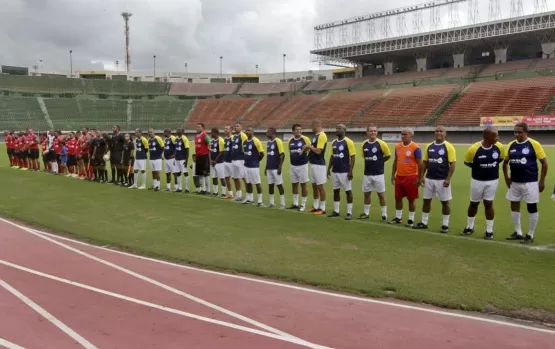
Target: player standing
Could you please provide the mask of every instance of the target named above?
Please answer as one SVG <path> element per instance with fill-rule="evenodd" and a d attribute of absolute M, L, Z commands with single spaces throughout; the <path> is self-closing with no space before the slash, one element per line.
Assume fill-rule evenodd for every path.
<path fill-rule="evenodd" d="M 132 186 L 134 184 L 134 180 L 133 176 L 130 176 L 131 172 L 131 168 L 133 167 L 134 163 L 134 149 L 135 149 L 133 141 L 130 134 L 124 134 L 124 141 L 122 159 L 123 172 L 124 182 L 123 186 L 128 187 Z"/>
<path fill-rule="evenodd" d="M 332 142 L 332 151 L 327 172 L 328 177 L 332 171 L 332 179 L 334 194 L 334 210 L 328 217 L 340 217 L 340 190 L 342 187 L 345 191 L 347 199 L 347 211 L 346 220 L 352 220 L 352 209 L 353 203 L 352 186 L 353 172 L 355 161 L 356 150 L 353 141 L 349 138 L 345 136 L 346 130 L 346 126 L 340 123 L 336 128 L 337 139 Z"/>
<path fill-rule="evenodd" d="M 486 231 L 484 237 L 487 240 L 493 240 L 494 212 L 493 203 L 497 190 L 499 179 L 499 165 L 503 160 L 504 156 L 504 152 L 502 144 L 498 142 L 498 131 L 492 127 L 486 127 L 483 131 L 483 140 L 472 145 L 467 151 L 464 162 L 466 166 L 471 167 L 471 186 L 470 203 L 468 209 L 467 224 L 461 235 L 471 235 L 474 231 L 475 217 L 477 213 L 480 202 L 483 201 L 486 218 Z"/>
<path fill-rule="evenodd" d="M 135 140 L 135 160 L 133 165 L 134 175 L 134 184 L 128 188 L 134 189 L 138 189 L 142 190 L 146 189 L 146 167 L 147 155 L 149 151 L 149 142 L 142 134 L 141 129 L 136 129 L 135 132 L 136 139 Z M 138 187 L 139 181 L 139 172 L 141 172 L 141 185 Z"/>
<path fill-rule="evenodd" d="M 186 136 L 183 135 L 184 129 L 178 129 L 177 134 L 175 146 L 175 156 L 177 176 L 177 185 L 178 187 L 177 192 L 183 192 L 182 179 L 182 173 L 185 178 L 185 193 L 189 193 L 189 173 L 187 168 L 189 155 L 190 146 L 189 141 Z"/>
<path fill-rule="evenodd" d="M 233 194 L 231 177 L 233 172 L 232 157 L 231 151 L 233 138 L 231 126 L 227 125 L 229 126 L 225 126 L 224 149 L 224 154 L 223 158 L 225 170 L 225 178 L 227 190 L 227 194 L 224 199 L 232 199 L 234 198 Z"/>
<path fill-rule="evenodd" d="M 391 180 L 395 187 L 396 214 L 394 219 L 388 222 L 391 224 L 402 224 L 403 204 L 403 198 L 406 197 L 409 205 L 409 212 L 407 225 L 413 227 L 416 208 L 415 204 L 415 200 L 419 198 L 418 185 L 419 187 L 419 167 L 422 162 L 422 152 L 419 146 L 412 141 L 415 132 L 410 128 L 404 128 L 401 132 L 401 142 L 396 145 L 394 160 L 392 166 L 392 176 Z"/>
<path fill-rule="evenodd" d="M 293 138 L 289 139 L 290 165 L 290 179 L 292 184 L 293 204 L 289 209 L 296 209 L 302 212 L 305 211 L 308 194 L 307 182 L 309 181 L 308 160 L 308 152 L 304 151 L 304 147 L 310 143 L 310 139 L 302 134 L 302 126 L 298 123 L 292 125 Z M 298 189 L 300 183 L 302 199 L 300 206 L 299 203 L 299 194 Z"/>
<path fill-rule="evenodd" d="M 14 156 L 14 141 L 13 132 L 5 131 L 4 133 L 5 137 L 5 141 L 7 149 L 7 155 L 9 159 L 9 163 L 12 168 L 16 166 L 16 164 Z"/>
<path fill-rule="evenodd" d="M 277 132 L 275 128 L 269 128 L 266 133 L 269 140 L 267 143 L 267 152 L 266 167 L 264 172 L 267 178 L 269 189 L 269 207 L 272 208 L 275 206 L 274 201 L 274 186 L 277 186 L 280 196 L 280 208 L 284 209 L 286 205 L 284 192 L 282 171 L 282 167 L 285 157 L 284 149 L 282 140 L 278 138 L 276 134 Z"/>
<path fill-rule="evenodd" d="M 212 179 L 212 188 L 213 190 L 212 195 L 217 197 L 218 193 L 218 179 L 220 180 L 221 188 L 221 197 L 225 199 L 227 191 L 225 177 L 225 166 L 223 162 L 224 150 L 224 140 L 219 136 L 219 132 L 218 128 L 212 128 L 211 131 L 210 156 L 210 171 Z"/>
<path fill-rule="evenodd" d="M 160 172 L 162 168 L 162 156 L 164 149 L 164 142 L 161 137 L 155 135 L 154 128 L 149 128 L 148 132 L 149 138 L 148 142 L 149 146 L 150 162 L 150 166 L 152 173 L 153 182 L 152 184 L 152 188 L 155 192 L 160 190 Z"/>
<path fill-rule="evenodd" d="M 241 179 L 245 180 L 245 171 L 246 173 L 244 162 L 245 162 L 244 157 L 244 143 L 247 139 L 247 135 L 242 131 L 242 127 L 240 123 L 236 123 L 233 127 L 234 135 L 232 139 L 231 153 L 232 167 L 232 177 L 235 185 L 236 197 L 235 201 L 242 201 Z"/>
<path fill-rule="evenodd" d="M 364 198 L 364 213 L 359 216 L 359 219 L 369 219 L 371 206 L 371 192 L 375 191 L 378 196 L 381 208 L 381 218 L 383 222 L 387 221 L 387 205 L 385 195 L 385 187 L 384 168 L 385 162 L 391 158 L 391 153 L 387 144 L 377 137 L 378 131 L 376 126 L 371 125 L 367 127 L 367 132 L 368 140 L 365 140 L 362 145 L 362 155 L 365 161 L 364 170 L 363 186 Z"/>
<path fill-rule="evenodd" d="M 548 169 L 548 164 L 546 155 L 540 143 L 533 139 L 528 137 L 529 129 L 528 124 L 520 122 L 514 125 L 514 134 L 516 139 L 508 144 L 505 154 L 505 159 L 503 165 L 503 170 L 506 184 L 509 188 L 506 198 L 511 202 L 512 220 L 515 227 L 515 232 L 506 239 L 509 240 L 522 240 L 521 243 L 532 243 L 539 216 L 537 205 L 539 201 L 539 195 L 545 188 L 545 180 Z M 529 230 L 525 237 L 522 236 L 520 206 L 521 201 L 527 202 L 527 208 L 530 217 Z M 538 182 L 538 161 L 542 164 Z"/>
<path fill-rule="evenodd" d="M 93 163 L 93 167 L 95 171 L 95 181 L 102 183 L 108 182 L 108 178 L 106 168 L 106 162 L 104 158 L 108 151 L 108 143 L 106 140 L 102 131 L 96 131 L 96 138 L 92 142 L 93 154 L 91 157 L 91 162 Z"/>
<path fill-rule="evenodd" d="M 175 161 L 176 138 L 172 135 L 170 129 L 166 128 L 164 131 L 165 140 L 164 138 L 164 152 L 166 180 L 166 192 L 171 191 L 171 187 L 172 175 L 173 174 L 175 178 L 175 185 L 174 190 L 176 193 L 179 188 L 177 184 L 177 172 Z"/>
<path fill-rule="evenodd" d="M 450 211 L 450 201 L 452 200 L 451 183 L 451 179 L 454 173 L 456 166 L 456 153 L 455 149 L 450 142 L 446 141 L 447 130 L 442 126 L 437 126 L 435 130 L 435 141 L 427 145 L 424 150 L 423 161 L 420 167 L 419 181 L 424 188 L 422 215 L 422 221 L 417 224 L 413 229 L 428 229 L 429 214 L 431 210 L 431 202 L 433 198 L 439 198 L 441 202 L 443 218 L 441 229 L 441 233 L 448 233 L 449 229 Z"/>
<path fill-rule="evenodd" d="M 250 204 L 254 203 L 253 190 L 253 185 L 256 185 L 257 191 L 257 198 L 258 200 L 257 207 L 263 207 L 262 188 L 260 178 L 260 170 L 259 165 L 264 156 L 264 153 L 262 145 L 260 141 L 257 137 L 254 137 L 254 132 L 253 127 L 248 126 L 246 130 L 247 139 L 244 143 L 244 149 L 245 159 L 244 163 L 245 167 L 246 191 L 246 199 L 242 204 Z"/>
<path fill-rule="evenodd" d="M 124 169 L 122 164 L 123 156 L 123 149 L 125 142 L 124 135 L 120 133 L 120 126 L 116 125 L 113 128 L 113 133 L 110 140 L 111 147 L 110 152 L 110 162 L 112 170 L 112 183 L 116 185 L 121 185 L 124 181 L 123 177 Z M 116 172 L 117 177 L 113 176 Z"/>
<path fill-rule="evenodd" d="M 210 142 L 210 137 L 205 131 L 205 125 L 202 123 L 198 123 L 196 127 L 197 134 L 195 136 L 195 147 L 196 161 L 195 174 L 199 177 L 201 189 L 200 192 L 201 195 L 209 194 L 210 184 L 209 179 L 210 163 L 209 165 Z"/>
<path fill-rule="evenodd" d="M 39 157 L 40 153 L 39 148 L 39 141 L 37 136 L 32 129 L 28 129 L 28 136 L 27 136 L 29 147 L 29 169 L 33 171 L 39 171 L 40 167 L 39 162 Z"/>
<path fill-rule="evenodd" d="M 312 130 L 314 134 L 311 144 L 304 145 L 303 151 L 309 151 L 308 157 L 311 166 L 311 178 L 313 193 L 313 207 L 307 211 L 317 215 L 322 215 L 326 213 L 326 194 L 324 186 L 327 180 L 326 174 L 327 174 L 326 168 L 325 153 L 327 145 L 327 136 L 323 130 L 321 122 L 315 119 L 312 123 Z"/>

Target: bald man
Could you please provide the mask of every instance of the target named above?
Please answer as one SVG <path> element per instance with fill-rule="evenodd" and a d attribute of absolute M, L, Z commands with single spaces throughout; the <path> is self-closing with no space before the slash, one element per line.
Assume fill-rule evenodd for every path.
<path fill-rule="evenodd" d="M 456 151 L 452 144 L 446 140 L 447 130 L 442 126 L 437 126 L 435 130 L 435 141 L 426 145 L 423 154 L 423 160 L 420 166 L 419 177 L 419 183 L 424 187 L 422 217 L 422 221 L 412 228 L 417 229 L 428 229 L 428 224 L 429 214 L 431 210 L 431 202 L 433 198 L 437 198 L 441 201 L 443 218 L 441 229 L 441 233 L 448 233 L 449 229 L 450 209 L 450 202 L 452 198 L 451 185 L 451 179 L 454 173 L 456 165 Z"/>
<path fill-rule="evenodd" d="M 354 143 L 350 138 L 346 137 L 346 126 L 340 123 L 336 128 L 337 139 L 332 142 L 332 152 L 329 163 L 327 175 L 332 177 L 334 196 L 334 210 L 328 217 L 340 217 L 340 191 L 342 187 L 345 190 L 347 202 L 347 213 L 345 217 L 346 220 L 352 220 L 352 214 L 353 200 L 352 187 L 353 171 L 355 163 L 355 158 L 356 152 Z"/>
<path fill-rule="evenodd" d="M 313 207 L 307 211 L 317 215 L 326 215 L 326 193 L 324 185 L 327 181 L 326 172 L 326 166 L 325 153 L 327 146 L 327 136 L 323 130 L 321 122 L 315 119 L 312 123 L 312 130 L 314 134 L 311 141 L 311 144 L 308 144 L 303 147 L 303 152 L 308 151 L 308 159 L 310 163 L 311 173 L 310 171 L 313 193 Z"/>

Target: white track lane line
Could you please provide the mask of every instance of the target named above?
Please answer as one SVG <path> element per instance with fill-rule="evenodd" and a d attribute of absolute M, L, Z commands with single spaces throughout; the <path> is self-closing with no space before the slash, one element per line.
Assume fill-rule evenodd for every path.
<path fill-rule="evenodd" d="M 104 264 L 115 269 L 144 281 L 150 283 L 170 292 L 174 293 L 215 310 L 228 315 L 265 330 L 282 336 L 302 341 L 302 339 L 294 336 L 282 331 L 237 313 L 202 299 L 180 290 L 125 268 L 100 258 L 92 255 L 42 234 L 34 232 L 33 229 L 16 225 L 10 222 L 10 224 L 14 225 L 27 232 L 40 238 L 48 241 L 61 247 L 100 263 Z M 311 344 L 310 342 L 306 342 L 307 344 Z"/>
<path fill-rule="evenodd" d="M 16 297 L 42 316 L 82 346 L 87 349 L 97 349 L 97 347 L 95 346 L 80 335 L 70 328 L 47 311 L 36 303 L 27 297 L 4 281 L 0 279 L 0 286 L 1 286 Z"/>
<path fill-rule="evenodd" d="M 25 348 L 14 343 L 8 341 L 2 338 L 0 338 L 0 346 L 4 347 L 8 349 L 25 349 Z"/>
<path fill-rule="evenodd" d="M 116 293 L 80 283 L 35 270 L 6 261 L 0 259 L 0 264 L 25 272 L 70 285 L 90 291 L 127 301 L 137 304 L 190 318 L 205 322 L 222 326 L 262 336 L 296 344 L 310 348 L 317 349 L 332 349 L 332 348 L 311 343 L 305 341 L 294 337 L 288 337 L 239 325 L 219 320 L 209 318 L 179 310 L 144 301 Z"/>
<path fill-rule="evenodd" d="M 261 278 L 255 278 L 234 274 L 230 274 L 178 264 L 156 259 L 137 255 L 94 245 L 80 241 L 37 230 L 31 229 L 36 234 L 48 236 L 57 239 L 109 252 L 165 265 L 219 276 L 223 277 L 264 284 L 277 287 L 284 288 L 326 296 L 374 304 L 430 313 L 438 315 L 462 318 L 470 320 L 517 328 L 553 334 L 555 335 L 555 330 L 550 330 L 538 327 L 524 325 L 508 321 L 496 320 L 483 317 L 468 315 L 460 313 L 439 310 L 400 303 L 386 301 L 370 298 L 365 298 L 315 289 L 288 284 L 265 280 Z M 0 218 L 0 221 L 7 223 L 22 229 L 30 229 L 15 223 Z"/>

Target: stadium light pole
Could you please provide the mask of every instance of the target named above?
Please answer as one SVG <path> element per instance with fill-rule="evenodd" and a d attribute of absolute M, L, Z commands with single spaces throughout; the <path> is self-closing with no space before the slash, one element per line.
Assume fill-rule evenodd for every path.
<path fill-rule="evenodd" d="M 155 81 L 156 78 L 156 55 L 153 55 L 153 77 Z"/>
<path fill-rule="evenodd" d="M 188 63 L 185 63 L 185 73 L 187 73 Z"/>
<path fill-rule="evenodd" d="M 258 68 L 259 68 L 258 64 L 255 65 L 256 73 L 258 76 Z"/>
<path fill-rule="evenodd" d="M 116 69 L 118 76 L 119 74 L 119 61 L 114 62 L 116 63 Z"/>
<path fill-rule="evenodd" d="M 283 57 L 283 79 L 285 82 L 285 63 L 286 55 L 284 52 Z"/>
<path fill-rule="evenodd" d="M 222 68 L 223 56 L 220 56 L 220 79 L 222 76 Z"/>
<path fill-rule="evenodd" d="M 72 58 L 72 50 L 69 50 L 70 62 L 70 78 L 74 77 L 73 76 Z"/>

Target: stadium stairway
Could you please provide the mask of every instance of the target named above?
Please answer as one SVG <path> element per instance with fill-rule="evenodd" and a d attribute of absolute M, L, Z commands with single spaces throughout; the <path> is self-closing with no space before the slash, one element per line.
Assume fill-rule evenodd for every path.
<path fill-rule="evenodd" d="M 382 99 L 388 95 L 391 91 L 391 89 L 389 89 L 380 96 L 370 101 L 370 103 L 359 112 L 347 125 L 349 127 L 353 127 L 361 118 L 364 115 L 372 108 L 376 105 L 381 102 Z"/>
<path fill-rule="evenodd" d="M 435 112 L 433 112 L 429 120 L 424 124 L 429 125 L 434 125 L 438 119 L 450 106 L 453 102 L 457 100 L 462 93 L 466 90 L 470 84 L 467 84 L 459 90 L 455 89 L 451 94 L 446 97 L 444 102 L 439 105 Z"/>
<path fill-rule="evenodd" d="M 50 120 L 50 118 L 49 114 L 43 99 L 42 97 L 37 97 L 37 101 L 39 105 L 47 123 L 51 130 L 52 129 L 54 128 L 51 118 Z"/>
<path fill-rule="evenodd" d="M 235 122 L 235 123 L 240 122 L 242 122 L 248 114 L 256 108 L 260 103 L 260 102 L 264 100 L 263 96 L 262 98 L 257 98 L 254 103 L 249 106 L 244 112 Z"/>

